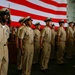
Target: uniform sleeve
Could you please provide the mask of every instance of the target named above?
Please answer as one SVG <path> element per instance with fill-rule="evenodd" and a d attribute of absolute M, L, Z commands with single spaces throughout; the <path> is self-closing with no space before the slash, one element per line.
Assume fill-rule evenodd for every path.
<path fill-rule="evenodd" d="M 35 32 L 37 31 L 33 30 L 34 35 L 35 37 Z"/>
<path fill-rule="evenodd" d="M 8 40 L 10 33 L 10 31 L 9 26 L 7 30 L 6 29 L 8 36 L 7 34 L 7 38 Z"/>
<path fill-rule="evenodd" d="M 52 40 L 52 32 L 50 28 L 50 40 Z"/>
<path fill-rule="evenodd" d="M 25 32 L 25 28 L 23 28 L 20 33 L 19 38 L 22 39 L 24 38 Z"/>
<path fill-rule="evenodd" d="M 33 37 L 35 37 L 35 32 L 33 30 Z"/>
<path fill-rule="evenodd" d="M 18 38 L 20 38 L 21 33 L 23 28 L 19 30 Z"/>
<path fill-rule="evenodd" d="M 61 29 L 58 29 L 57 34 L 59 36 L 61 36 Z"/>
<path fill-rule="evenodd" d="M 69 34 L 69 28 L 67 28 L 66 31 L 67 34 Z"/>
<path fill-rule="evenodd" d="M 69 32 L 69 26 L 66 30 L 66 35 L 67 41 L 70 37 Z"/>
<path fill-rule="evenodd" d="M 44 37 L 45 33 L 45 29 L 44 28 L 41 32 L 41 36 Z"/>
<path fill-rule="evenodd" d="M 51 29 L 51 39 L 53 39 L 54 35 L 53 36 L 53 31 Z"/>
<path fill-rule="evenodd" d="M 20 33 L 20 28 L 18 28 L 17 35 L 18 37 Z"/>

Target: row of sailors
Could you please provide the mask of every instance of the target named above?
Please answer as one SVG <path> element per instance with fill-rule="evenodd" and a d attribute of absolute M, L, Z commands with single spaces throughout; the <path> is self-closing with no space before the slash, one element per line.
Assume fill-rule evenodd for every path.
<path fill-rule="evenodd" d="M 17 61 L 18 70 L 21 70 L 22 68 L 22 75 L 30 75 L 32 63 L 40 63 L 40 67 L 42 71 L 44 71 L 48 70 L 48 65 L 50 57 L 52 59 L 56 58 L 58 64 L 63 64 L 64 62 L 64 55 L 66 52 L 66 57 L 70 59 L 70 57 L 71 59 L 74 52 L 75 47 L 73 50 L 73 47 L 75 43 L 75 27 L 73 23 L 74 22 L 69 22 L 69 26 L 66 28 L 66 32 L 64 28 L 65 22 L 63 20 L 59 21 L 59 26 L 60 26 L 57 31 L 56 33 L 55 28 L 55 27 L 56 26 L 52 25 L 52 20 L 51 18 L 47 18 L 47 19 L 43 21 L 47 24 L 46 25 L 42 30 L 43 31 L 38 30 L 40 29 L 40 24 L 39 22 L 35 24 L 36 28 L 34 31 L 31 27 L 32 23 L 32 20 L 30 16 L 25 17 L 27 18 L 22 18 L 19 20 L 19 24 L 20 22 L 22 26 L 18 28 L 18 31 L 16 35 L 16 45 L 18 50 Z M 52 28 L 52 29 L 50 28 L 51 26 Z"/>
<path fill-rule="evenodd" d="M 75 28 L 73 26 L 73 22 L 70 22 L 68 27 L 66 29 L 66 33 L 65 31 L 63 27 L 64 27 L 64 21 L 60 21 L 59 24 L 60 26 L 57 32 L 57 34 L 55 31 L 54 37 L 55 35 L 57 36 L 56 38 L 56 42 L 57 48 L 54 47 L 56 46 L 55 45 L 55 40 L 53 40 L 52 42 L 53 37 L 52 30 L 50 28 L 51 24 L 52 26 L 52 22 L 51 18 L 48 18 L 44 21 L 46 24 L 45 28 L 40 32 L 38 29 L 39 29 L 39 24 L 34 24 L 36 25 L 36 29 L 33 31 L 30 27 L 32 24 L 32 19 L 30 17 L 26 17 L 23 21 L 20 20 L 19 22 L 22 24 L 24 24 L 23 28 L 21 28 L 22 26 L 18 29 L 18 33 L 16 35 L 16 43 L 18 50 L 19 52 L 20 50 L 18 57 L 18 67 L 21 68 L 22 68 L 22 75 L 30 75 L 31 70 L 32 62 L 35 63 L 37 63 L 40 58 L 41 70 L 46 71 L 44 70 L 48 70 L 48 66 L 49 60 L 52 56 L 51 55 L 55 56 L 52 53 L 53 50 L 55 51 L 56 49 L 57 49 L 56 53 L 56 57 L 58 65 L 59 64 L 63 64 L 64 62 L 64 54 L 66 51 L 66 57 L 70 59 L 74 53 L 75 49 L 74 51 L 75 47 L 73 50 L 73 46 L 75 45 Z M 8 56 L 7 39 L 9 38 L 9 34 L 10 32 L 9 27 L 5 24 L 9 24 L 10 22 L 10 13 L 8 9 L 3 9 L 1 10 L 0 11 L 0 36 L 1 34 L 0 39 L 0 75 L 7 75 L 8 65 Z M 35 41 L 38 40 L 38 35 L 39 37 L 39 41 Z M 40 51 L 41 53 L 39 57 L 39 55 Z M 53 48 L 56 48 L 55 49 L 55 50 L 54 50 Z M 41 36 L 41 41 L 40 39 Z M 34 39 L 37 38 L 36 40 Z M 65 48 L 66 45 L 66 50 Z M 41 47 L 41 52 L 40 50 Z M 55 39 L 55 37 L 53 38 Z M 20 40 L 20 44 L 19 42 Z M 22 56 L 19 56 L 20 55 Z"/>

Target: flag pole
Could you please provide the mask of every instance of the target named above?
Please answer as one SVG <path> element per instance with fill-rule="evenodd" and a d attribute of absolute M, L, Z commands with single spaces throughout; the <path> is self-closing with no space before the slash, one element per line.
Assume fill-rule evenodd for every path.
<path fill-rule="evenodd" d="M 10 22 L 11 20 L 11 13 L 10 9 L 10 5 L 9 3 L 8 7 L 10 15 Z M 10 24 L 9 22 L 9 26 L 10 28 Z"/>

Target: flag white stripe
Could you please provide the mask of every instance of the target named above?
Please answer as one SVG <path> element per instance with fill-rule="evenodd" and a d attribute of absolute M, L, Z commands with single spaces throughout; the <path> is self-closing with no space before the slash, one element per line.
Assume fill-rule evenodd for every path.
<path fill-rule="evenodd" d="M 26 0 L 32 3 L 43 7 L 46 8 L 54 10 L 57 10 L 58 8 L 58 11 L 67 11 L 66 7 L 59 7 L 49 4 L 43 2 L 39 0 Z"/>
<path fill-rule="evenodd" d="M 61 4 L 62 3 L 63 3 L 67 4 L 67 0 L 52 0 L 54 1 Z"/>

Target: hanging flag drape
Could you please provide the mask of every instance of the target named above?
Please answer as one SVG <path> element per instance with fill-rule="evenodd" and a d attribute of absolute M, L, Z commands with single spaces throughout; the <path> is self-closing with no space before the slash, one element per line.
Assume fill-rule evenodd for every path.
<path fill-rule="evenodd" d="M 11 21 L 11 26 L 20 26 L 20 23 L 19 25 L 18 20 L 22 17 L 31 16 L 33 20 L 33 24 L 38 21 L 39 23 L 40 21 L 41 25 L 43 25 L 44 27 L 45 24 L 43 20 L 45 20 L 46 17 L 51 17 L 53 22 L 55 25 L 56 26 L 58 27 L 59 25 L 58 26 L 58 21 L 63 19 L 66 21 L 64 22 L 68 22 L 66 20 L 67 16 L 66 18 L 67 10 L 67 0 L 0 0 L 0 8 L 7 7 L 8 7 L 9 3 L 10 5 L 11 17 L 12 23 Z M 66 23 L 65 26 L 67 25 Z"/>

